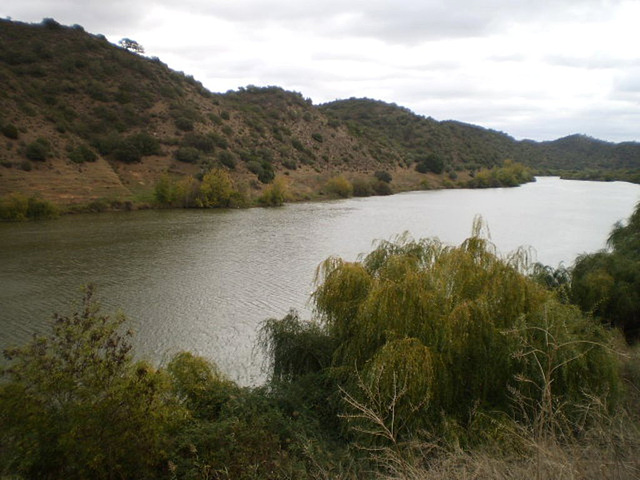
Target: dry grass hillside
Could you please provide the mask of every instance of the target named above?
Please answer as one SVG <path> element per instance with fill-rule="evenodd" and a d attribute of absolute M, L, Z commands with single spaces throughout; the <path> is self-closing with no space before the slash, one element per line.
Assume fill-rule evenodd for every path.
<path fill-rule="evenodd" d="M 84 205 L 97 202 L 113 206 L 146 205 L 154 201 L 154 189 L 160 179 L 168 177 L 175 181 L 193 177 L 197 183 L 212 169 L 224 169 L 248 203 L 253 204 L 278 175 L 287 179 L 288 199 L 310 199 L 332 194 L 326 187 L 333 177 L 343 177 L 353 184 L 354 194 L 384 194 L 409 189 L 466 186 L 479 170 L 500 166 L 507 158 L 531 165 L 556 166 L 566 153 L 575 142 L 548 145 L 516 141 L 505 134 L 455 122 L 440 122 L 417 115 L 396 105 L 365 99 L 339 101 L 317 107 L 300 94 L 275 87 L 248 87 L 222 94 L 209 93 L 195 78 L 172 70 L 160 61 L 109 43 L 103 36 L 89 34 L 80 26 L 65 27 L 48 18 L 38 25 L 0 20 L 0 183 L 0 197 L 16 194 L 38 197 L 63 206 Z M 635 143 L 617 147 L 625 156 L 624 168 L 637 168 Z M 605 146 L 594 150 L 580 142 L 581 153 L 586 148 L 603 158 L 611 155 Z"/>

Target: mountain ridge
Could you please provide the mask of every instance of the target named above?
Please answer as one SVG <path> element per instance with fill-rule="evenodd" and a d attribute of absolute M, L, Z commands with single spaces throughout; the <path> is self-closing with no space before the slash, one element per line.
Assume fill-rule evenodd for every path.
<path fill-rule="evenodd" d="M 439 121 L 419 115 L 407 108 L 377 100 L 353 98 L 315 105 L 301 94 L 273 86 L 247 86 L 223 93 L 212 93 L 191 76 L 174 71 L 160 61 L 109 43 L 104 36 L 89 34 L 80 26 L 65 27 L 48 18 L 38 25 L 0 20 L 0 80 L 5 86 L 0 97 L 0 196 L 15 194 L 34 195 L 65 205 L 86 203 L 101 199 L 132 204 L 151 204 L 156 183 L 167 174 L 174 178 L 192 177 L 199 180 L 213 168 L 224 169 L 248 198 L 256 200 L 277 175 L 287 178 L 292 200 L 326 196 L 325 185 L 332 177 L 345 176 L 351 181 L 373 182 L 375 172 L 388 172 L 393 190 L 466 186 L 480 169 L 498 168 L 508 158 L 540 172 L 606 170 L 615 178 L 634 179 L 640 166 L 640 144 L 633 142 L 614 144 L 575 134 L 550 142 L 517 141 L 508 134 L 453 120 Z M 419 165 L 437 165 L 421 172 Z"/>

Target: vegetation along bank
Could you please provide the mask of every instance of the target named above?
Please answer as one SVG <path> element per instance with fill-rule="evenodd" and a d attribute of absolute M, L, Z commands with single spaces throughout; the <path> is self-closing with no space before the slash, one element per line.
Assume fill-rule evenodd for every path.
<path fill-rule="evenodd" d="M 103 36 L 86 33 L 80 25 L 63 26 L 50 18 L 37 25 L 0 20 L 0 76 L 4 87 L 0 95 L 0 217 L 5 219 L 46 218 L 63 212 L 160 207 L 210 208 L 214 207 L 275 206 L 289 201 L 390 194 L 399 191 L 436 188 L 513 186 L 532 180 L 534 174 L 559 174 L 573 178 L 639 181 L 640 146 L 633 142 L 613 144 L 578 135 L 549 142 L 517 141 L 503 133 L 455 121 L 439 121 L 415 114 L 404 107 L 369 99 L 347 99 L 316 106 L 302 95 L 275 87 L 244 87 L 224 93 L 211 93 L 192 77 L 170 69 L 157 58 L 146 58 L 136 42 L 109 43 Z"/>
<path fill-rule="evenodd" d="M 503 259 L 482 233 L 482 223 L 475 224 L 473 235 L 458 246 L 447 246 L 434 239 L 413 240 L 407 237 L 380 243 L 368 254 L 354 263 L 331 257 L 321 265 L 313 300 L 316 316 L 302 320 L 296 312 L 263 322 L 259 341 L 269 360 L 269 379 L 262 387 L 240 387 L 224 376 L 211 361 L 183 351 L 161 366 L 134 359 L 125 317 L 104 315 L 97 304 L 94 287 L 88 286 L 75 314 L 53 316 L 50 334 L 36 337 L 24 346 L 6 349 L 0 392 L 0 475 L 7 478 L 268 479 L 591 478 L 638 479 L 640 436 L 640 356 L 637 348 L 640 298 L 629 293 L 640 291 L 640 204 L 627 223 L 612 230 L 609 250 L 581 257 L 572 268 L 557 270 L 527 263 L 519 251 Z"/>

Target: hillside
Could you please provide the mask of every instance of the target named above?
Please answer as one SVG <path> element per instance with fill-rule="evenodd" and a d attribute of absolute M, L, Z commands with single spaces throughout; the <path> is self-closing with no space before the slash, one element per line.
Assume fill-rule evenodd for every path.
<path fill-rule="evenodd" d="M 640 146 L 634 144 L 615 145 L 588 139 L 582 149 L 570 142 L 517 142 L 505 134 L 453 121 L 441 122 L 421 117 L 402 107 L 366 99 L 352 99 L 316 106 L 300 94 L 275 87 L 248 87 L 222 94 L 209 93 L 195 78 L 173 71 L 160 61 L 109 43 L 103 36 L 86 33 L 81 26 L 65 27 L 48 18 L 38 25 L 0 20 L 0 125 L 0 197 L 16 193 L 39 197 L 61 205 L 85 205 L 96 202 L 113 206 L 145 205 L 154 201 L 154 189 L 161 179 L 201 178 L 216 167 L 228 172 L 234 186 L 252 204 L 277 176 L 286 177 L 290 199 L 314 198 L 327 194 L 326 183 L 340 174 L 352 182 L 375 182 L 374 173 L 386 172 L 392 183 L 380 192 L 467 184 L 479 169 L 500 166 L 507 158 L 545 169 L 636 168 L 640 165 Z M 588 161 L 580 162 L 586 148 Z"/>

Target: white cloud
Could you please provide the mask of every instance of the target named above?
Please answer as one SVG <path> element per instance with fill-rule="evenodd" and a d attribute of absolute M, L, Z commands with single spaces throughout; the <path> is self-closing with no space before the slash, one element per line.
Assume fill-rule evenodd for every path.
<path fill-rule="evenodd" d="M 629 0 L 487 0 L 480 2 L 473 0 L 327 0 L 320 2 L 285 0 L 214 0 L 154 1 L 24 0 L 0 7 L 0 14 L 24 21 L 37 21 L 50 16 L 65 24 L 82 24 L 88 32 L 105 34 L 113 43 L 125 36 L 139 41 L 151 56 L 157 56 L 172 68 L 191 74 L 212 91 L 224 91 L 248 84 L 275 85 L 300 92 L 317 103 L 355 96 L 376 98 L 408 107 L 418 113 L 440 119 L 455 119 L 501 130 L 519 138 L 551 139 L 578 132 L 609 140 L 640 140 L 638 111 L 639 101 L 640 29 L 635 25 L 640 17 L 640 2 Z"/>

